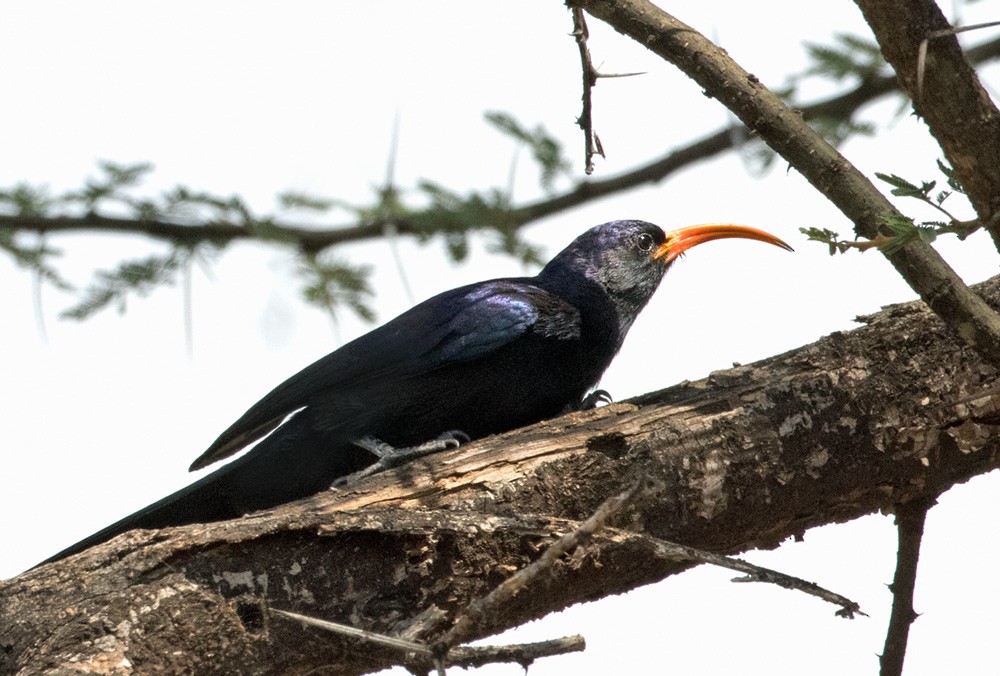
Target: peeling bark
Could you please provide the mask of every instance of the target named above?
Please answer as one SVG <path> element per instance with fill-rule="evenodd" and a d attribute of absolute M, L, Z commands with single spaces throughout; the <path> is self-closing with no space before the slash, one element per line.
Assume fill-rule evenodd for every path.
<path fill-rule="evenodd" d="M 923 304 L 909 302 L 863 318 L 863 328 L 834 334 L 791 352 L 597 410 L 574 414 L 478 442 L 363 481 L 350 490 L 330 493 L 229 522 L 154 531 L 134 531 L 77 556 L 0 583 L 0 673 L 305 673 L 322 666 L 324 673 L 359 673 L 390 665 L 399 655 L 270 616 L 270 606 L 427 643 L 444 634 L 461 608 L 534 559 L 544 548 L 641 475 L 667 486 L 654 504 L 644 504 L 562 560 L 545 584 L 493 617 L 483 632 L 498 631 L 575 603 L 624 592 L 686 568 L 653 555 L 658 537 L 721 553 L 773 546 L 816 525 L 839 522 L 929 496 L 1000 465 L 1000 394 L 995 370 L 955 337 Z M 1000 300 L 1000 277 L 978 288 L 993 306 Z"/>

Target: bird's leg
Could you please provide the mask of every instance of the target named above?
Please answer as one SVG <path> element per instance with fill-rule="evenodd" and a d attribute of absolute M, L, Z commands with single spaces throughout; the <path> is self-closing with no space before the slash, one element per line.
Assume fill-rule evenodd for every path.
<path fill-rule="evenodd" d="M 361 470 L 339 478 L 332 484 L 331 488 L 341 488 L 350 483 L 379 472 L 401 465 L 418 458 L 438 452 L 458 447 L 463 443 L 470 442 L 470 436 L 459 430 L 449 430 L 432 440 L 416 446 L 398 448 L 375 438 L 367 436 L 353 442 L 357 446 L 371 453 L 379 460 Z"/>
<path fill-rule="evenodd" d="M 601 389 L 597 389 L 587 394 L 579 403 L 574 410 L 581 411 L 590 410 L 596 408 L 600 403 L 609 404 L 613 402 L 613 397 L 605 390 Z"/>

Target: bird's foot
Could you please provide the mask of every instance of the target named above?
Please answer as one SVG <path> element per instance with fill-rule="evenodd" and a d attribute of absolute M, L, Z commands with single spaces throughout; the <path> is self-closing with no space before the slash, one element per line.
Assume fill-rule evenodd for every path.
<path fill-rule="evenodd" d="M 587 394 L 579 403 L 576 408 L 577 411 L 582 411 L 594 409 L 600 404 L 609 404 L 613 402 L 612 396 L 606 390 L 598 389 Z"/>
<path fill-rule="evenodd" d="M 375 438 L 367 436 L 353 442 L 357 446 L 373 454 L 378 460 L 374 463 L 357 472 L 339 478 L 332 484 L 331 488 L 341 488 L 350 483 L 385 470 L 397 467 L 418 458 L 438 452 L 455 448 L 471 440 L 467 434 L 459 430 L 450 430 L 427 442 L 416 446 L 398 448 Z"/>

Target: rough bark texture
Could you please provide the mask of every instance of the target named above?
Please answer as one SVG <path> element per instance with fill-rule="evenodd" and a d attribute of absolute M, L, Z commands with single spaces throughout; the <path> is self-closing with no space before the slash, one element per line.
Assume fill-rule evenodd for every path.
<path fill-rule="evenodd" d="M 965 189 L 981 220 L 987 223 L 1000 209 L 1000 193 L 996 188 L 1000 183 L 1000 113 L 965 57 L 955 35 L 934 37 L 937 32 L 946 31 L 952 27 L 936 3 L 931 0 L 855 0 L 878 41 L 885 58 L 895 70 L 901 86 L 913 101 L 914 109 L 925 121 L 930 132 L 938 142 Z M 922 87 L 918 84 L 919 44 L 929 38 Z M 989 228 L 995 244 L 1000 248 L 1000 222 Z"/>
<path fill-rule="evenodd" d="M 545 583 L 493 617 L 484 635 L 574 603 L 633 589 L 684 569 L 651 553 L 658 537 L 721 553 L 770 546 L 819 524 L 843 521 L 946 490 L 951 485 L 1000 466 L 1000 395 L 995 371 L 955 337 L 923 304 L 910 302 L 863 319 L 866 326 L 763 361 L 590 412 L 575 414 L 480 442 L 368 480 L 351 490 L 323 495 L 235 521 L 158 531 L 135 531 L 75 557 L 0 583 L 0 672 L 45 673 L 307 673 L 358 673 L 391 664 L 399 656 L 268 615 L 271 606 L 424 642 L 442 635 L 460 609 L 536 557 L 547 545 L 641 475 L 667 486 L 655 503 L 644 506 L 564 559 Z M 979 288 L 995 307 L 1000 299 L 1000 277 Z"/>

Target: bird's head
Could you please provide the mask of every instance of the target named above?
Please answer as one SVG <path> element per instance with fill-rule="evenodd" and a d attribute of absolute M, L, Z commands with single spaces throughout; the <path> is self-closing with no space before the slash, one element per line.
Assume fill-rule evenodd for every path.
<path fill-rule="evenodd" d="M 777 237 L 758 229 L 732 224 L 706 224 L 690 226 L 666 232 L 654 224 L 635 220 L 622 220 L 599 225 L 582 234 L 547 265 L 542 275 L 560 276 L 570 271 L 600 285 L 616 303 L 620 313 L 634 318 L 653 294 L 669 266 L 686 251 L 698 245 L 715 239 L 740 238 L 762 241 L 790 250 L 790 246 Z"/>

